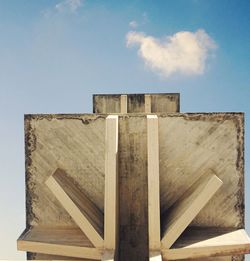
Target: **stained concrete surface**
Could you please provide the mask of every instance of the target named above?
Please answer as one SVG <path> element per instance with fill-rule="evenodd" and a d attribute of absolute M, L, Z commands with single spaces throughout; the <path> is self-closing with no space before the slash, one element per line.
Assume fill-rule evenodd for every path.
<path fill-rule="evenodd" d="M 240 228 L 244 226 L 244 218 L 243 139 L 243 115 L 239 113 L 183 114 L 159 114 L 160 186 L 161 212 L 167 210 L 171 205 L 184 191 L 187 184 L 191 184 L 208 170 L 212 171 L 224 182 L 223 186 L 209 203 L 194 220 L 193 225 L 202 226 L 212 226 Z M 75 225 L 71 218 L 44 184 L 46 180 L 58 167 L 64 169 L 75 181 L 77 186 L 103 211 L 104 199 L 104 189 L 105 115 L 91 114 L 73 115 L 27 115 L 25 119 L 26 151 L 26 188 L 27 226 L 48 225 Z M 147 194 L 145 190 L 147 185 L 146 174 L 146 114 L 131 114 L 124 116 L 120 116 L 119 131 L 120 138 L 119 151 L 120 155 L 119 166 L 120 192 L 120 213 L 122 217 L 120 227 L 121 233 L 124 229 L 124 235 L 120 237 L 121 255 L 121 260 L 125 260 L 126 252 L 124 246 L 129 247 L 127 254 L 130 260 L 138 260 L 138 255 L 147 249 Z M 140 260 L 147 260 L 148 253 L 145 253 Z M 138 252 L 133 252 L 134 247 L 138 245 Z M 137 230 L 139 236 L 132 238 Z M 129 198 L 126 205 L 125 194 Z M 232 260 L 228 257 L 220 260 Z M 122 161 L 126 159 L 126 164 Z"/>

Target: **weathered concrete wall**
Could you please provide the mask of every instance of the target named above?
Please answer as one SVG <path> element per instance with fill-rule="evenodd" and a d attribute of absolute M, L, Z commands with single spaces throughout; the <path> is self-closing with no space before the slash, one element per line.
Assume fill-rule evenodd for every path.
<path fill-rule="evenodd" d="M 165 211 L 185 189 L 187 184 L 191 184 L 208 170 L 213 171 L 224 183 L 213 199 L 201 212 L 191 225 L 202 226 L 232 227 L 239 228 L 244 226 L 243 134 L 243 115 L 234 113 L 192 114 L 177 114 L 158 114 L 159 120 L 160 183 L 161 213 Z M 45 180 L 59 167 L 65 170 L 75 181 L 77 186 L 103 211 L 104 199 L 104 187 L 105 115 L 81 114 L 83 115 L 26 115 L 25 120 L 26 150 L 26 188 L 27 226 L 48 225 L 57 225 L 76 226 L 71 218 L 61 206 L 44 184 Z M 119 116 L 119 138 L 120 232 L 120 260 L 148 260 L 147 215 L 147 173 L 146 114 L 131 114 Z M 37 255 L 32 259 L 41 259 L 42 255 Z M 230 258 L 209 260 L 232 260 Z"/>
<path fill-rule="evenodd" d="M 103 211 L 104 205 L 104 163 L 105 121 L 105 116 L 89 115 L 60 115 L 26 115 L 25 120 L 26 146 L 26 196 L 27 226 L 46 225 L 75 225 L 71 218 L 56 199 L 44 183 L 47 179 L 58 167 L 63 169 L 75 180 L 76 185 L 80 186 L 84 193 Z"/>
<path fill-rule="evenodd" d="M 243 115 L 235 113 L 218 113 L 206 114 L 181 114 L 172 116 L 168 115 L 159 117 L 159 133 L 160 155 L 160 187 L 161 211 L 163 212 L 169 208 L 174 202 L 185 190 L 187 184 L 192 184 L 209 170 L 213 172 L 223 181 L 223 185 L 211 200 L 195 219 L 192 225 L 199 226 L 233 227 L 238 228 L 244 227 L 244 212 L 243 147 Z"/>

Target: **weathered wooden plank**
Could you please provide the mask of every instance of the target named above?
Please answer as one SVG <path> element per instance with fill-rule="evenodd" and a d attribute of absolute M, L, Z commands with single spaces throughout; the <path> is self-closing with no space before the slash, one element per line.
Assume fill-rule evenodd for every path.
<path fill-rule="evenodd" d="M 50 176 L 46 182 L 46 184 L 54 195 L 57 198 L 64 208 L 70 215 L 76 223 L 93 244 L 95 247 L 102 248 L 103 246 L 103 215 L 101 211 L 97 208 L 93 202 L 86 197 L 74 183 L 72 179 L 70 179 L 64 171 L 58 168 L 55 173 L 51 176 Z"/>
<path fill-rule="evenodd" d="M 171 260 L 192 259 L 196 258 L 197 259 L 215 256 L 219 256 L 238 255 L 243 254 L 250 253 L 250 240 L 244 229 L 233 231 L 228 229 L 210 228 L 190 228 L 178 239 L 171 249 L 162 249 L 163 260 Z"/>
<path fill-rule="evenodd" d="M 147 115 L 147 144 L 148 166 L 148 220 L 149 242 L 149 251 L 159 251 L 161 247 L 160 238 L 160 197 L 159 174 L 159 150 L 158 127 L 158 117 L 155 115 Z"/>
<path fill-rule="evenodd" d="M 222 181 L 215 175 L 211 173 L 206 173 L 205 177 L 202 177 L 189 188 L 166 212 L 163 222 L 163 236 L 161 242 L 162 248 L 170 248 L 172 245 L 178 238 L 181 234 L 192 221 L 200 211 L 207 203 L 213 196 L 222 185 Z"/>
<path fill-rule="evenodd" d="M 17 242 L 18 250 L 27 251 L 52 255 L 56 255 L 72 257 L 85 258 L 100 260 L 101 259 L 102 251 L 94 247 L 80 229 L 76 228 L 69 228 L 41 227 L 35 227 L 25 231 L 20 237 Z"/>
<path fill-rule="evenodd" d="M 117 161 L 118 157 L 118 116 L 115 115 L 106 117 L 106 126 L 105 147 L 106 151 L 105 152 L 105 194 L 104 227 L 104 249 L 116 251 L 118 238 L 118 203 L 118 171 L 117 173 L 118 165 Z"/>

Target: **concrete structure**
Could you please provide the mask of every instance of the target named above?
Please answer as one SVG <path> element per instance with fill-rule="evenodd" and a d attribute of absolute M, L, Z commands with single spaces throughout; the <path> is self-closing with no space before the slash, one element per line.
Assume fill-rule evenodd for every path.
<path fill-rule="evenodd" d="M 241 254 L 250 253 L 250 241 L 244 229 L 244 115 L 240 113 L 179 113 L 179 94 L 144 94 L 142 95 L 94 95 L 94 114 L 29 115 L 25 115 L 26 161 L 26 208 L 27 220 L 26 229 L 18 240 L 18 249 L 28 252 L 28 259 L 51 259 L 112 260 L 191 260 L 244 260 Z"/>

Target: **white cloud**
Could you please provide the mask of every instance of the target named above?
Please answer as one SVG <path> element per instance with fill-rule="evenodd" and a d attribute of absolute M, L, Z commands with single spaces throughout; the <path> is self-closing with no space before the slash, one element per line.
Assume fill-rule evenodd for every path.
<path fill-rule="evenodd" d="M 135 20 L 132 20 L 129 22 L 129 26 L 133 29 L 135 29 L 144 25 L 148 23 L 149 21 L 148 17 L 146 12 L 145 12 L 141 15 L 142 16 L 138 18 L 139 22 Z"/>
<path fill-rule="evenodd" d="M 129 26 L 134 29 L 138 27 L 138 23 L 137 22 L 133 20 L 134 21 L 130 21 L 129 24 Z"/>
<path fill-rule="evenodd" d="M 148 16 L 146 12 L 145 11 L 142 15 L 142 24 L 146 24 L 150 21 L 149 20 Z"/>
<path fill-rule="evenodd" d="M 73 13 L 77 11 L 82 5 L 83 4 L 83 0 L 65 0 L 61 2 L 57 4 L 56 3 L 55 9 L 59 12 L 68 12 L 68 11 Z"/>
<path fill-rule="evenodd" d="M 147 66 L 154 71 L 156 71 L 162 75 L 168 77 L 177 72 L 190 75 L 195 74 L 203 74 L 210 51 L 215 49 L 216 45 L 212 38 L 203 30 L 199 30 L 195 32 L 182 31 L 170 36 L 168 36 L 162 39 L 158 39 L 140 32 L 129 32 L 126 37 L 127 39 L 127 47 L 136 45 L 139 46 L 138 54 L 144 61 Z"/>

